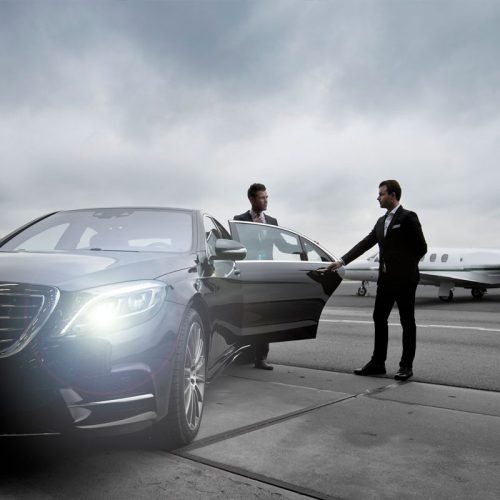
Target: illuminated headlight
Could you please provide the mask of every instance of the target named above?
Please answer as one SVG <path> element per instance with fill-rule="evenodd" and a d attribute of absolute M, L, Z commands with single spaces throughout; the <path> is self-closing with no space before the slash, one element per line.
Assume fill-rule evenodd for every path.
<path fill-rule="evenodd" d="M 159 311 L 166 297 L 166 285 L 157 281 L 143 281 L 139 282 L 121 283 L 87 290 L 81 294 L 79 302 L 84 301 L 59 335 L 73 335 L 109 333 L 122 329 L 131 327 L 149 320 Z"/>

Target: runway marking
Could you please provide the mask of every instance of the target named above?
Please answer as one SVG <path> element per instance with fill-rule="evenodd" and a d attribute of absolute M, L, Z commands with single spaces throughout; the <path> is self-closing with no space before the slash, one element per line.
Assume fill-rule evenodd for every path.
<path fill-rule="evenodd" d="M 500 332 L 500 329 L 489 328 L 476 326 L 445 325 L 428 324 L 428 325 L 417 324 L 416 326 L 420 328 L 433 328 L 452 329 L 473 330 L 489 332 Z M 367 324 L 373 325 L 373 321 L 353 320 L 343 320 L 321 319 L 320 322 L 344 323 Z M 388 323 L 389 326 L 401 326 L 400 323 Z"/>

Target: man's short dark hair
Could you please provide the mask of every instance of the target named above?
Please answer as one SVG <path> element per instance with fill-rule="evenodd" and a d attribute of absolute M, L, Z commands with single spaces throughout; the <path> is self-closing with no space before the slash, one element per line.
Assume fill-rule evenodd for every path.
<path fill-rule="evenodd" d="M 248 192 L 248 199 L 256 197 L 258 191 L 266 191 L 266 186 L 260 183 L 254 183 L 249 187 Z"/>
<path fill-rule="evenodd" d="M 384 180 L 386 181 L 382 181 L 379 185 L 379 188 L 383 186 L 386 186 L 388 194 L 394 193 L 396 197 L 397 200 L 399 201 L 401 197 L 401 192 L 402 192 L 400 184 L 395 180 Z"/>

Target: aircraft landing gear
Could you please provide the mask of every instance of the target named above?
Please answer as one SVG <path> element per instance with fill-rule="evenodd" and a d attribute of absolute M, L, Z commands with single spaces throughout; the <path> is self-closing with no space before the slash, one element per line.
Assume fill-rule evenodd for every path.
<path fill-rule="evenodd" d="M 364 297 L 367 293 L 367 291 L 366 286 L 367 282 L 363 281 L 360 287 L 358 288 L 357 292 L 357 296 L 359 296 Z"/>
<path fill-rule="evenodd" d="M 486 292 L 486 289 L 474 288 L 471 291 L 472 297 L 477 300 L 479 300 L 483 298 Z"/>
<path fill-rule="evenodd" d="M 447 296 L 445 294 L 444 296 L 442 295 L 439 296 L 439 299 L 444 302 L 449 302 L 453 300 L 454 295 L 452 290 L 450 290 Z"/>

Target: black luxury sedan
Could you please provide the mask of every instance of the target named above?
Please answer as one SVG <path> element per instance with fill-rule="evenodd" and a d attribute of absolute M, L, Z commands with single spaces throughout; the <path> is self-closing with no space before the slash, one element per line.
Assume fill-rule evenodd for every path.
<path fill-rule="evenodd" d="M 338 273 L 324 272 L 325 263 L 334 257 L 314 242 L 293 231 L 264 224 L 229 221 L 231 235 L 216 219 L 198 210 L 132 207 L 70 210 L 52 213 L 34 220 L 0 240 L 0 435 L 97 433 L 112 434 L 150 429 L 158 445 L 171 447 L 187 444 L 197 435 L 202 416 L 206 384 L 246 348 L 256 341 L 278 342 L 315 337 L 323 306 L 342 280 Z"/>

